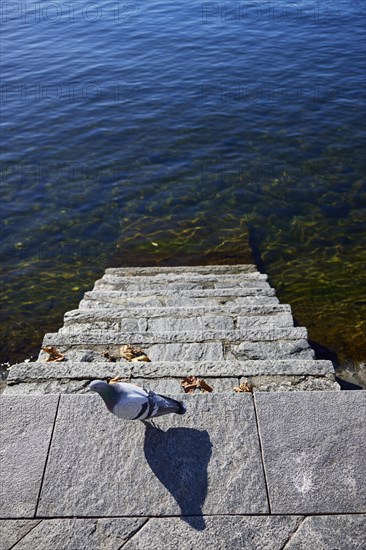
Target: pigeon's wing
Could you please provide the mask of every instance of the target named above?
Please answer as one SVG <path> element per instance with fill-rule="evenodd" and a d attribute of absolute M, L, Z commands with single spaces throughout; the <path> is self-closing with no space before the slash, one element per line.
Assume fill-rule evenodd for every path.
<path fill-rule="evenodd" d="M 113 408 L 112 413 L 118 417 L 122 419 L 129 420 L 140 420 L 144 419 L 149 412 L 149 401 L 147 395 L 143 396 L 136 394 L 130 394 L 127 396 L 122 394 L 119 399 Z"/>
<path fill-rule="evenodd" d="M 120 418 L 131 420 L 143 420 L 172 413 L 180 414 L 184 414 L 185 410 L 183 404 L 169 397 L 160 395 L 129 383 L 121 383 L 113 384 L 119 394 L 119 398 L 112 411 L 114 414 Z"/>
<path fill-rule="evenodd" d="M 149 411 L 149 401 L 147 392 L 142 388 L 129 383 L 116 383 L 114 386 L 118 393 L 118 398 L 116 403 L 113 408 L 112 412 L 118 417 L 123 419 L 130 420 L 144 419 Z"/>
<path fill-rule="evenodd" d="M 139 396 L 147 398 L 147 396 L 148 392 L 143 388 L 134 384 L 130 383 L 123 382 L 119 382 L 115 384 L 114 385 L 114 386 L 120 394 L 122 394 L 130 396 Z"/>

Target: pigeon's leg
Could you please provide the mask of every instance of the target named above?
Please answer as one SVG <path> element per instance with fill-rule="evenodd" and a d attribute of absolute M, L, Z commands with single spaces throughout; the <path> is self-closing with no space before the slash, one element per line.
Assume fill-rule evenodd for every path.
<path fill-rule="evenodd" d="M 160 431 L 162 431 L 161 428 L 159 428 L 152 419 L 148 419 L 150 420 L 141 420 L 141 421 L 145 426 L 146 428 L 150 428 L 152 427 Z"/>

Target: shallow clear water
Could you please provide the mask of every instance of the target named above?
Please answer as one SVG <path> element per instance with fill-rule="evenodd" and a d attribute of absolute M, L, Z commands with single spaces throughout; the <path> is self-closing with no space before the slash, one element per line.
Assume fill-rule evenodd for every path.
<path fill-rule="evenodd" d="M 364 272 L 366 220 L 365 149 L 365 57 L 364 2 L 192 2 L 179 3 L 168 1 L 141 3 L 6 3 L 2 15 L 2 212 L 3 360 L 15 361 L 35 353 L 44 333 L 59 328 L 63 312 L 74 307 L 107 265 L 194 261 L 200 253 L 216 261 L 238 261 L 247 250 L 248 237 L 260 267 L 269 274 L 281 300 L 292 304 L 297 321 L 309 328 L 311 339 L 334 351 L 342 362 L 365 360 L 366 281 Z"/>

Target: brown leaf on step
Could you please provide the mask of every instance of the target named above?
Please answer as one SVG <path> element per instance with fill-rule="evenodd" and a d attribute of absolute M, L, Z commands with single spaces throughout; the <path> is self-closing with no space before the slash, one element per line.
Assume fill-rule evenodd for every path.
<path fill-rule="evenodd" d="M 198 387 L 198 381 L 196 377 L 192 376 L 189 376 L 184 378 L 184 379 L 180 381 L 180 385 L 182 386 L 185 393 L 194 393 L 195 389 L 199 388 Z"/>
<path fill-rule="evenodd" d="M 110 380 L 109 381 L 108 383 L 110 384 L 114 384 L 119 382 L 125 379 L 121 378 L 123 377 L 116 376 Z"/>
<path fill-rule="evenodd" d="M 112 362 L 116 362 L 116 357 L 110 355 L 109 352 L 105 352 L 104 354 L 103 352 L 103 356 L 108 360 L 106 361 Z"/>
<path fill-rule="evenodd" d="M 121 357 L 122 357 L 128 361 L 133 361 L 150 362 L 150 360 L 146 354 L 141 349 L 134 347 L 130 345 L 124 345 L 120 347 L 120 351 Z"/>
<path fill-rule="evenodd" d="M 194 393 L 196 389 L 200 389 L 202 393 L 211 392 L 214 390 L 206 383 L 204 379 L 198 379 L 197 377 L 193 376 L 189 376 L 180 381 L 180 385 L 182 386 L 185 393 Z"/>
<path fill-rule="evenodd" d="M 147 355 L 143 353 L 143 354 L 137 357 L 132 358 L 131 361 L 132 362 L 151 362 L 148 356 Z"/>
<path fill-rule="evenodd" d="M 63 354 L 58 351 L 55 347 L 51 346 L 47 346 L 42 348 L 42 352 L 43 351 L 49 354 L 49 356 L 46 360 L 46 362 L 59 362 L 64 361 L 65 357 Z"/>
<path fill-rule="evenodd" d="M 234 391 L 239 393 L 244 392 L 252 392 L 253 388 L 253 385 L 248 381 L 244 381 L 237 387 L 233 387 Z"/>
<path fill-rule="evenodd" d="M 202 393 L 211 393 L 213 390 L 213 388 L 208 385 L 205 381 L 206 380 L 200 379 L 199 382 L 199 386 L 201 390 Z"/>

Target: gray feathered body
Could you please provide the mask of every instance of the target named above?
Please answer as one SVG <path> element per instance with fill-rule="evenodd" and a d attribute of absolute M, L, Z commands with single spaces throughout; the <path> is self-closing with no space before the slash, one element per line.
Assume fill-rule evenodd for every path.
<path fill-rule="evenodd" d="M 184 414 L 185 409 L 182 403 L 174 399 L 156 393 L 130 383 L 122 383 L 108 384 L 102 381 L 93 381 L 89 387 L 92 391 L 95 391 L 100 394 L 109 410 L 119 418 L 129 420 L 144 420 L 172 413 L 179 414 Z"/>

